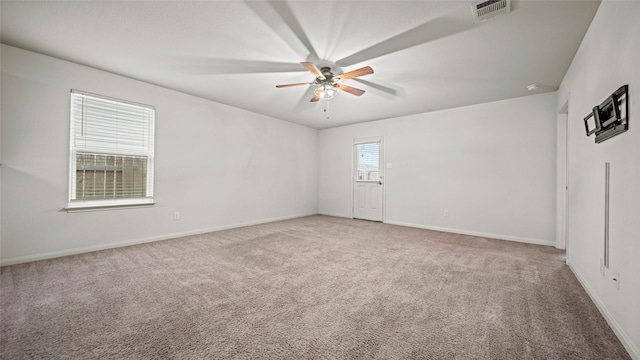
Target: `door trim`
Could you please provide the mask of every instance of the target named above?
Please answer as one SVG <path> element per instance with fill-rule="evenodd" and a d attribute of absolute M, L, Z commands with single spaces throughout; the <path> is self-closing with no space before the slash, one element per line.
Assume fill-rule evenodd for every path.
<path fill-rule="evenodd" d="M 568 93 L 565 98 L 560 104 L 562 104 L 557 113 L 557 116 L 564 133 L 564 137 L 558 137 L 558 151 L 563 150 L 564 159 L 557 158 L 559 161 L 557 168 L 559 184 L 556 187 L 559 192 L 557 198 L 559 216 L 556 217 L 557 223 L 557 229 L 556 248 L 565 249 L 566 253 L 566 262 L 569 263 L 569 219 L 570 215 L 569 210 L 569 188 L 570 134 L 571 128 L 569 110 L 570 94 Z"/>
<path fill-rule="evenodd" d="M 354 217 L 355 205 L 355 194 L 354 187 L 357 174 L 355 170 L 356 166 L 355 150 L 355 146 L 359 144 L 378 142 L 380 145 L 380 160 L 379 175 L 382 180 L 382 204 L 381 202 L 382 210 L 382 223 L 386 223 L 386 185 L 387 181 L 386 176 L 386 148 L 384 142 L 384 136 L 373 136 L 375 137 L 357 138 L 353 138 L 351 146 L 351 180 L 350 184 L 351 192 L 351 202 L 352 206 L 351 213 L 351 219 L 357 219 Z"/>

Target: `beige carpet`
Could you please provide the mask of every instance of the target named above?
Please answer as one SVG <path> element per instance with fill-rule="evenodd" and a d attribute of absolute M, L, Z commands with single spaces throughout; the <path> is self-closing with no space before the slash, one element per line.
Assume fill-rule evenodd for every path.
<path fill-rule="evenodd" d="M 630 358 L 564 262 L 564 253 L 553 248 L 323 216 L 309 217 L 1 268 L 1 322 L 0 355 L 2 359 L 445 359 L 624 359 Z"/>

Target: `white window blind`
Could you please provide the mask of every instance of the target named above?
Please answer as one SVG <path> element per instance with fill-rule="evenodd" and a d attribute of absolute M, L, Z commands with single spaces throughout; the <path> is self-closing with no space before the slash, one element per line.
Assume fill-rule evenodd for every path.
<path fill-rule="evenodd" d="M 152 106 L 138 104 L 87 93 L 76 90 L 71 90 L 71 143 L 69 208 L 149 204 L 153 203 L 154 126 L 155 118 L 155 110 Z"/>
<path fill-rule="evenodd" d="M 356 181 L 379 181 L 379 149 L 380 145 L 377 141 L 372 143 L 365 143 L 356 145 L 357 147 L 357 177 Z"/>

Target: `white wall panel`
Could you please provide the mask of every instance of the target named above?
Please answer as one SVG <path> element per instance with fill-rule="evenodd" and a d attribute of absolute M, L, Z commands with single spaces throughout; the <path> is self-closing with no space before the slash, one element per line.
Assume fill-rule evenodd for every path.
<path fill-rule="evenodd" d="M 603 1 L 588 31 L 558 92 L 558 100 L 569 98 L 569 149 L 569 237 L 567 241 L 567 253 L 569 264 L 634 358 L 640 360 L 640 132 L 640 67 L 637 62 L 640 57 L 640 1 Z M 629 131 L 599 144 L 594 143 L 594 135 L 586 137 L 582 118 L 623 84 L 629 84 Z M 605 162 L 610 162 L 610 267 L 601 274 L 600 265 L 604 252 L 604 218 Z M 616 289 L 615 273 L 620 272 L 620 290 Z"/>
<path fill-rule="evenodd" d="M 2 151 L 1 258 L 4 263 L 29 260 L 228 227 L 317 213 L 317 130 L 289 123 L 65 61 L 2 45 L 2 110 Z M 69 93 L 71 88 L 156 106 L 155 195 L 157 206 L 147 208 L 71 213 L 60 210 L 67 205 L 69 164 Z M 179 221 L 173 221 L 174 210 L 182 213 Z"/>
<path fill-rule="evenodd" d="M 355 138 L 385 136 L 385 165 L 390 162 L 393 168 L 386 168 L 385 189 L 385 222 L 477 234 L 550 245 L 555 244 L 556 118 L 556 93 L 548 93 L 502 101 L 324 130 L 320 131 L 320 172 L 319 209 L 321 213 L 350 217 L 352 193 L 352 143 Z M 449 217 L 444 216 L 444 210 L 449 210 Z"/>

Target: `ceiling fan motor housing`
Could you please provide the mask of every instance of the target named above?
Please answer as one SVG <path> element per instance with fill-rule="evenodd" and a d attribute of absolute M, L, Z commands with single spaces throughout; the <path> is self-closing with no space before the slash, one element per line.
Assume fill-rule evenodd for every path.
<path fill-rule="evenodd" d="M 326 80 L 320 80 L 319 83 L 324 84 L 331 84 L 333 83 L 332 78 L 333 80 L 334 75 L 332 72 L 330 67 L 322 67 L 320 70 L 323 75 L 324 75 L 325 79 Z"/>

